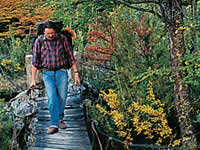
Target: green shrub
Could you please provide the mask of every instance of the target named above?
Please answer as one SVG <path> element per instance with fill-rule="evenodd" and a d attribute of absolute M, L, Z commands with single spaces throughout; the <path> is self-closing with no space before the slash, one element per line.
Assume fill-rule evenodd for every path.
<path fill-rule="evenodd" d="M 25 57 L 27 54 L 31 54 L 32 52 L 32 48 L 31 48 L 32 46 L 30 40 L 28 36 L 22 39 L 19 38 L 14 36 L 13 34 L 12 36 L 12 31 L 10 26 L 10 35 L 11 39 L 10 44 L 10 58 L 14 64 L 18 64 L 17 63 L 21 65 L 22 66 L 24 66 L 25 62 Z"/>
<path fill-rule="evenodd" d="M 6 109 L 6 105 L 4 101 L 1 98 L 0 100 L 0 134 L 1 132 L 0 141 L 0 149 L 5 150 L 6 150 L 10 149 L 12 141 L 12 127 L 13 123 L 12 123 L 11 119 L 10 119 Z"/>

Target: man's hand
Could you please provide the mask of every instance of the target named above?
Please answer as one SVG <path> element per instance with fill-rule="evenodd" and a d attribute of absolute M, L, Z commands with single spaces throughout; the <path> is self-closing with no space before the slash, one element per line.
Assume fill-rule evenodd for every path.
<path fill-rule="evenodd" d="M 75 84 L 80 85 L 80 81 L 79 74 L 77 71 L 74 75 L 74 78 Z"/>
<path fill-rule="evenodd" d="M 75 62 L 72 66 L 72 67 L 74 74 L 74 80 L 75 84 L 80 85 L 80 79 L 78 71 L 76 64 Z"/>
<path fill-rule="evenodd" d="M 30 85 L 30 88 L 37 88 L 36 81 L 34 80 L 33 79 Z"/>

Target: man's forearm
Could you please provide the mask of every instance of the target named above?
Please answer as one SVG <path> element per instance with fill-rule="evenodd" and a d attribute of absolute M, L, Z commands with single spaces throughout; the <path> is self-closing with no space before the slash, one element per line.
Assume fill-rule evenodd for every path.
<path fill-rule="evenodd" d="M 36 78 L 37 68 L 36 67 L 32 65 L 32 82 L 36 82 Z"/>
<path fill-rule="evenodd" d="M 75 62 L 72 66 L 72 68 L 74 72 L 78 72 L 78 69 Z"/>

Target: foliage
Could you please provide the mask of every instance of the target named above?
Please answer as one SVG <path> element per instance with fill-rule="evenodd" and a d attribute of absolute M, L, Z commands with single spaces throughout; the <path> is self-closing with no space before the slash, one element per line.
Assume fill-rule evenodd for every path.
<path fill-rule="evenodd" d="M 184 30 L 188 31 L 186 32 L 185 33 L 185 38 L 187 39 L 185 45 L 186 50 L 186 54 L 181 60 L 185 65 L 181 68 L 182 70 L 187 72 L 187 74 L 183 81 L 184 83 L 188 84 L 190 92 L 190 95 L 191 103 L 193 107 L 192 111 L 191 109 L 192 119 L 194 120 L 196 115 L 200 114 L 199 107 L 200 109 L 200 94 L 199 96 L 200 90 L 199 92 L 200 86 L 200 79 L 199 81 L 200 73 L 200 58 L 199 60 L 200 54 L 200 49 L 196 49 L 200 46 L 199 38 L 199 34 L 200 33 L 196 32 L 194 36 L 193 32 L 197 31 L 199 31 L 194 26 L 190 25 L 189 27 L 185 27 Z M 196 41 L 193 40 L 195 39 Z"/>
<path fill-rule="evenodd" d="M 4 79 L 2 75 L 0 73 L 0 96 L 2 99 L 2 96 L 7 95 L 11 96 L 11 95 L 14 91 L 10 83 L 5 79 Z"/>
<path fill-rule="evenodd" d="M 82 55 L 88 59 L 93 60 L 93 62 L 91 63 L 98 65 L 103 65 L 105 61 L 108 61 L 113 53 L 114 53 L 116 45 L 114 30 L 113 31 L 111 22 L 112 18 L 107 16 L 105 13 L 103 16 L 97 18 L 97 23 L 95 24 L 89 24 L 91 28 L 91 31 L 87 33 L 88 46 L 86 48 L 85 46 L 85 51 L 89 53 L 84 55 Z M 101 24 L 98 24 L 99 23 Z"/>
<path fill-rule="evenodd" d="M 185 22 L 184 26 L 179 28 L 179 30 L 183 30 L 184 32 L 185 44 L 186 54 L 181 60 L 184 64 L 184 66 L 180 69 L 187 72 L 186 76 L 183 81 L 185 83 L 188 85 L 190 93 L 191 105 L 192 103 L 193 109 L 191 110 L 192 118 L 193 120 L 197 118 L 197 123 L 198 121 L 199 112 L 200 104 L 200 94 L 199 96 L 200 90 L 199 92 L 200 84 L 199 76 L 200 70 L 200 62 L 199 58 L 200 54 L 200 48 L 199 50 L 200 45 L 199 26 L 198 27 L 199 22 L 199 18 L 198 14 L 200 10 L 197 6 L 200 4 L 200 2 L 194 1 L 192 4 L 184 8 L 185 15 L 186 13 L 188 17 L 183 18 Z"/>
<path fill-rule="evenodd" d="M 110 58 L 113 54 L 115 51 L 116 47 L 116 43 L 114 29 L 112 26 L 112 16 L 108 16 L 108 14 L 106 13 L 102 13 L 102 16 L 97 17 L 97 20 L 95 24 L 89 24 L 89 31 L 87 34 L 87 40 L 88 42 L 85 47 L 83 53 L 82 51 L 83 61 L 84 65 L 88 67 L 85 70 L 85 74 L 84 78 L 95 85 L 95 87 L 99 90 L 103 88 L 110 86 L 108 85 L 109 79 L 105 76 L 109 76 L 109 69 L 113 69 L 109 67 L 109 62 Z M 95 73 L 97 74 L 93 74 L 93 71 L 97 72 Z M 92 82 L 96 79 L 95 83 Z"/>
<path fill-rule="evenodd" d="M 14 90 L 20 91 L 20 89 L 18 85 L 16 84 L 21 84 L 21 81 L 20 83 L 16 83 L 18 82 L 17 78 L 22 77 L 25 73 L 25 55 L 30 54 L 31 52 L 31 44 L 28 37 L 21 40 L 20 38 L 17 38 L 12 35 L 12 32 L 11 35 L 11 40 L 6 40 L 10 42 L 8 43 L 4 43 L 4 46 L 1 47 L 4 48 L 6 47 L 8 52 L 6 56 L 4 53 L 0 59 L 0 73 L 1 77 L 0 94 L 1 97 L 11 97 L 16 91 Z M 15 79 L 15 81 L 12 80 Z M 23 79 L 24 81 L 26 80 L 24 79 Z"/>
<path fill-rule="evenodd" d="M 132 82 L 141 76 L 149 76 L 153 78 L 154 86 L 156 92 L 158 96 L 163 102 L 167 104 L 171 103 L 173 94 L 169 94 L 172 88 L 172 85 L 169 80 L 168 76 L 170 72 L 169 55 L 166 49 L 167 45 L 166 34 L 164 26 L 156 20 L 149 20 L 150 16 L 142 16 L 138 18 L 133 18 L 134 10 L 119 8 L 109 16 L 102 16 L 97 19 L 97 24 L 91 24 L 92 28 L 88 33 L 88 43 L 85 49 L 86 56 L 86 60 L 92 64 L 89 65 L 97 65 L 93 68 L 102 68 L 95 70 L 97 77 L 95 81 L 96 83 L 100 80 L 101 84 L 96 85 L 99 89 L 104 88 L 104 89 L 113 87 L 114 88 L 120 88 L 119 95 L 127 97 L 136 97 L 141 95 L 145 96 L 144 94 L 145 86 L 143 86 L 142 82 L 145 78 L 141 80 L 134 86 Z M 150 70 L 161 70 L 155 74 L 151 74 Z M 96 66 L 102 63 L 104 68 Z M 91 74 L 90 79 L 94 80 Z M 90 74 L 89 70 L 86 74 Z"/>
<path fill-rule="evenodd" d="M 141 11 L 149 12 L 154 14 L 158 16 L 164 21 L 167 26 L 170 42 L 170 60 L 172 68 L 172 72 L 174 76 L 174 99 L 176 107 L 176 111 L 179 123 L 181 134 L 183 147 L 189 147 L 193 149 L 197 146 L 197 142 L 196 137 L 193 136 L 193 132 L 191 120 L 190 115 L 191 108 L 190 104 L 189 91 L 189 86 L 186 84 L 182 82 L 182 81 L 187 73 L 179 68 L 185 65 L 180 61 L 185 55 L 185 44 L 184 46 L 185 41 L 183 37 L 184 33 L 184 19 L 182 18 L 187 18 L 183 12 L 184 5 L 185 6 L 191 5 L 195 4 L 197 6 L 198 1 L 194 0 L 195 1 L 168 1 L 170 0 L 162 1 L 148 1 L 143 2 L 135 0 L 133 3 L 133 1 L 129 1 L 119 0 L 118 3 L 120 3 L 131 8 Z M 155 4 L 156 5 L 160 8 L 160 12 L 158 12 L 153 9 L 148 9 L 148 10 L 143 7 L 144 5 L 148 5 L 152 8 Z M 196 10 L 192 8 L 194 12 L 198 10 L 196 8 Z M 197 46 L 194 43 L 196 42 L 193 42 L 193 46 Z M 173 12 L 175 13 L 170 13 Z"/>
<path fill-rule="evenodd" d="M 25 29 L 29 29 L 29 34 L 33 31 L 34 33 L 35 29 L 35 24 L 40 21 L 43 21 L 49 19 L 49 18 L 51 11 L 50 9 L 46 9 L 48 8 L 41 6 L 43 5 L 45 1 L 43 0 L 8 0 L 10 1 L 5 0 L 1 0 L 0 9 L 0 28 L 1 26 L 0 33 L 0 37 L 9 37 L 9 26 L 10 24 L 13 28 L 13 35 L 16 36 L 24 37 L 25 35 Z"/>
<path fill-rule="evenodd" d="M 141 99 L 131 102 L 133 103 L 127 104 L 128 101 L 119 99 L 112 89 L 109 90 L 108 94 L 102 91 L 101 95 L 106 103 L 106 107 L 101 107 L 98 103 L 96 106 L 106 119 L 108 118 L 112 119 L 112 122 L 109 120 L 106 121 L 114 125 L 114 128 L 112 128 L 112 132 L 113 132 L 119 137 L 124 140 L 126 144 L 131 144 L 137 136 L 135 135 L 143 134 L 146 138 L 156 142 L 157 145 L 166 144 L 166 140 L 169 145 L 176 146 L 180 144 L 180 140 L 174 140 L 175 136 L 172 132 L 172 130 L 169 126 L 166 116 L 164 112 L 163 105 L 160 100 L 155 98 L 155 94 L 154 94 L 151 81 L 147 87 L 147 95 L 145 99 Z M 110 116 L 106 118 L 105 116 Z"/>
<path fill-rule="evenodd" d="M 6 78 L 18 77 L 16 76 L 21 75 L 26 71 L 24 70 L 25 64 L 25 57 L 26 55 L 31 53 L 31 45 L 28 38 L 25 38 L 21 40 L 20 38 L 15 38 L 11 33 L 11 39 L 7 45 L 7 46 L 9 49 L 9 56 L 8 54 L 6 58 L 2 57 L 0 60 L 0 71 L 2 75 L 6 76 Z"/>
<path fill-rule="evenodd" d="M 10 119 L 8 114 L 7 113 L 5 101 L 4 103 L 3 100 L 0 99 L 0 134 L 1 132 L 0 140 L 1 146 L 0 144 L 0 149 L 10 149 L 12 141 L 11 138 L 12 140 L 12 124 L 13 126 L 11 119 Z"/>
<path fill-rule="evenodd" d="M 176 122 L 176 118 L 169 115 L 174 111 L 173 92 L 173 77 L 171 74 L 171 69 L 169 61 L 168 44 L 166 31 L 164 25 L 160 22 L 158 18 L 152 18 L 151 15 L 142 15 L 135 17 L 134 13 L 135 11 L 123 8 L 119 8 L 115 19 L 113 19 L 117 28 L 117 32 L 116 36 L 117 40 L 117 47 L 115 52 L 111 58 L 111 64 L 115 70 L 115 71 L 111 78 L 113 84 L 120 99 L 125 99 L 131 103 L 132 99 L 136 99 L 145 98 L 146 96 L 147 81 L 150 80 L 152 81 L 154 90 L 158 99 L 165 105 L 163 106 L 167 115 L 170 119 L 170 124 L 177 125 L 173 123 Z"/>
<path fill-rule="evenodd" d="M 102 11 L 110 11 L 114 8 L 114 4 L 113 1 L 107 0 L 101 1 L 97 0 L 85 1 L 77 0 L 59 1 L 55 0 L 51 0 L 49 4 L 50 9 L 52 9 L 53 10 L 52 17 L 64 21 L 65 25 L 71 27 L 76 31 L 82 31 L 84 35 L 85 34 L 88 28 L 88 23 L 92 23 L 94 22 L 96 17 L 100 15 Z"/>
<path fill-rule="evenodd" d="M 25 56 L 32 53 L 31 48 L 31 44 L 28 37 L 21 39 L 17 37 L 14 37 L 11 30 L 10 29 L 10 34 L 11 40 L 6 40 L 9 42 L 3 44 L 2 49 L 5 48 L 7 49 L 7 55 L 4 54 L 4 52 L 0 60 L 0 65 L 1 71 L 0 69 L 1 74 L 5 75 L 8 77 L 6 78 L 17 76 L 21 73 L 21 74 L 24 73 L 25 70 L 23 69 L 25 66 Z M 3 57 L 3 55 L 5 55 L 5 57 Z"/>
<path fill-rule="evenodd" d="M 16 64 L 18 63 L 19 64 L 22 66 L 26 65 L 25 64 L 25 56 L 29 54 L 32 54 L 32 46 L 28 36 L 24 37 L 26 38 L 21 39 L 17 37 L 15 37 L 13 36 L 13 32 L 11 28 L 10 33 L 11 41 L 10 46 L 11 44 L 10 51 L 11 49 L 10 53 L 10 57 L 13 63 Z"/>
<path fill-rule="evenodd" d="M 94 117 L 104 125 L 104 129 L 111 135 L 117 131 L 118 136 L 123 138 L 127 143 L 131 143 L 135 137 L 133 130 L 133 126 L 137 126 L 143 130 L 142 126 L 143 122 L 131 123 L 132 117 L 127 112 L 127 108 L 131 109 L 132 105 L 136 104 L 134 100 L 140 100 L 141 104 L 137 107 L 143 108 L 142 104 L 144 103 L 145 107 L 153 107 L 153 104 L 147 102 L 147 97 L 149 97 L 149 90 L 147 93 L 147 82 L 151 79 L 153 88 L 156 93 L 156 99 L 158 99 L 164 103 L 163 108 L 170 108 L 165 110 L 166 115 L 164 119 L 166 121 L 171 108 L 173 107 L 172 99 L 173 101 L 172 86 L 173 80 L 170 81 L 170 73 L 171 71 L 169 61 L 169 55 L 166 48 L 168 43 L 167 43 L 166 38 L 167 38 L 164 26 L 157 20 L 150 20 L 151 16 L 141 15 L 138 18 L 133 15 L 135 11 L 128 9 L 119 8 L 109 17 L 101 16 L 99 20 L 97 19 L 97 24 L 91 24 L 92 28 L 87 35 L 89 43 L 85 49 L 88 54 L 87 60 L 93 60 L 91 65 L 103 65 L 102 70 L 100 71 L 95 71 L 98 76 L 96 83 L 100 80 L 101 84 L 100 89 L 108 90 L 110 86 L 114 88 L 118 97 L 119 101 L 111 96 L 105 100 L 109 108 L 105 109 L 99 105 L 96 106 L 104 115 L 102 116 L 96 112 L 94 106 L 91 106 L 92 110 L 97 115 Z M 145 113 L 138 109 L 133 112 L 135 113 L 139 113 L 143 121 L 148 121 L 155 118 L 152 115 L 147 113 L 148 118 Z M 146 130 L 144 129 L 143 135 L 150 135 L 155 135 L 154 131 L 150 132 L 147 127 Z M 152 143 L 157 142 L 157 144 L 161 144 L 166 137 L 160 135 L 163 139 L 152 140 Z M 156 121 L 155 126 L 163 121 Z M 172 134 L 169 128 L 168 133 Z M 104 68 L 105 66 L 111 70 L 109 70 Z M 110 40 L 107 45 L 108 38 Z M 113 123 L 110 120 L 112 117 Z M 160 113 L 164 113 L 164 109 L 163 111 Z M 157 130 L 156 126 L 154 130 Z"/>
<path fill-rule="evenodd" d="M 12 76 L 14 76 L 13 73 L 17 73 L 15 74 L 22 72 L 23 70 L 20 66 L 20 64 L 18 63 L 13 62 L 11 59 L 2 59 L 1 62 L 0 67 L 1 65 L 1 70 L 2 74 Z"/>

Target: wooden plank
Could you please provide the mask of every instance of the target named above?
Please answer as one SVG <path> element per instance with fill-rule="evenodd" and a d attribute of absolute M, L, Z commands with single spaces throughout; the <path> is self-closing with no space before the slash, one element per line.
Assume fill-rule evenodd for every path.
<path fill-rule="evenodd" d="M 60 140 L 50 139 L 44 139 L 46 140 L 42 139 L 37 139 L 35 146 L 37 146 L 43 143 L 44 145 L 44 143 L 53 144 L 65 145 L 69 145 L 74 146 L 72 145 L 77 145 L 77 143 L 81 144 L 79 143 L 85 143 L 86 142 L 85 139 L 81 138 L 83 139 L 79 138 L 73 138 L 69 139 L 71 138 L 67 138 L 63 140 L 58 139 Z"/>
<path fill-rule="evenodd" d="M 75 104 L 67 105 L 66 104 L 65 109 L 77 108 L 81 108 L 83 104 L 82 103 L 79 103 Z M 43 103 L 38 104 L 38 110 L 48 110 L 48 106 L 46 101 L 46 104 L 45 102 L 41 102 Z"/>
<path fill-rule="evenodd" d="M 75 117 L 81 118 L 79 117 L 84 117 L 84 116 L 83 112 L 76 112 L 78 113 L 73 113 L 71 114 L 65 113 L 64 117 L 67 118 L 68 117 L 72 117 L 73 119 L 73 117 L 77 118 Z M 50 118 L 50 114 L 48 113 L 49 114 L 45 113 L 47 114 L 43 113 L 39 113 L 37 116 L 37 118 L 42 118 L 42 117 L 46 118 Z"/>
<path fill-rule="evenodd" d="M 73 96 L 68 96 L 66 100 L 66 105 L 71 105 L 82 102 L 80 93 L 79 95 Z M 48 103 L 48 98 L 46 97 L 39 97 L 41 98 L 37 98 L 35 101 L 39 104 L 37 105 L 44 104 L 48 104 L 47 101 Z"/>
<path fill-rule="evenodd" d="M 69 93 L 66 100 L 66 102 L 69 101 L 78 101 L 79 100 L 80 102 L 81 98 L 81 94 L 79 93 L 76 94 L 72 95 L 74 94 L 69 95 Z M 34 100 L 39 103 L 39 102 L 43 102 L 48 100 L 48 97 L 39 97 Z"/>
<path fill-rule="evenodd" d="M 33 147 L 28 150 L 62 150 L 64 149 L 53 148 L 39 147 Z"/>
<path fill-rule="evenodd" d="M 75 143 L 77 145 L 73 145 L 74 143 L 60 145 L 61 144 L 52 143 L 54 144 L 48 143 L 41 143 L 35 146 L 37 147 L 41 147 L 50 148 L 61 149 L 70 150 L 68 149 L 75 150 L 79 150 L 77 149 L 84 150 L 91 150 L 91 146 L 89 145 L 84 144 L 86 143 Z"/>
<path fill-rule="evenodd" d="M 67 129 L 64 130 L 71 131 L 87 131 L 87 128 L 84 126 L 75 128 L 73 127 L 70 128 L 68 125 Z M 43 130 L 47 131 L 49 127 L 45 127 L 41 126 L 37 128 L 37 132 L 43 131 Z M 59 129 L 59 131 L 63 130 L 65 129 Z"/>
<path fill-rule="evenodd" d="M 90 146 L 86 147 L 81 147 L 83 146 L 79 147 L 81 146 L 69 146 L 66 148 L 54 148 L 56 147 L 52 148 L 39 146 L 40 147 L 34 147 L 30 150 L 92 150 Z"/>
<path fill-rule="evenodd" d="M 64 135 L 62 138 L 61 135 L 57 135 L 57 137 L 49 136 L 44 136 L 44 134 L 40 135 L 38 134 L 36 137 L 36 141 L 45 141 L 43 142 L 52 141 L 70 141 L 81 140 L 89 143 L 88 139 L 89 141 L 89 139 L 87 134 L 77 135 L 78 134 L 74 135 L 70 134 L 71 135 Z"/>
<path fill-rule="evenodd" d="M 80 108 L 76 108 L 66 109 L 64 110 L 64 114 L 71 114 L 84 113 L 84 112 L 83 108 L 82 108 L 78 107 Z M 42 114 L 46 115 L 49 114 L 49 110 L 45 109 L 40 109 L 39 111 L 38 109 L 38 114 Z"/>
<path fill-rule="evenodd" d="M 81 121 L 75 120 L 73 121 L 65 121 L 65 122 L 67 126 L 67 128 L 75 128 L 82 127 L 86 127 L 86 125 L 85 121 Z M 49 127 L 50 126 L 50 122 L 49 121 L 45 122 L 47 121 L 40 121 L 37 123 L 37 127 L 41 127 L 39 126 L 45 127 Z"/>
<path fill-rule="evenodd" d="M 74 146 L 70 146 L 66 148 L 68 149 L 58 148 L 53 147 L 55 148 L 44 147 L 38 146 L 40 147 L 34 147 L 28 150 L 92 150 L 91 147 L 83 148 L 85 147 Z"/>
<path fill-rule="evenodd" d="M 66 121 L 75 121 L 73 120 L 84 121 L 85 119 L 85 117 L 83 116 L 64 116 L 63 120 Z M 48 117 L 44 117 L 40 116 L 36 118 L 39 120 L 40 122 L 40 120 L 44 121 L 48 121 L 51 119 Z"/>
<path fill-rule="evenodd" d="M 54 138 L 57 139 L 58 138 L 62 139 L 66 137 L 67 136 L 81 136 L 85 137 L 88 136 L 88 133 L 84 131 L 71 131 L 63 129 L 60 129 L 59 132 L 58 132 L 54 134 L 47 134 L 45 130 L 42 130 L 36 134 L 44 137 Z"/>
<path fill-rule="evenodd" d="M 82 106 L 82 104 L 77 104 L 75 105 L 66 105 L 65 108 L 66 109 L 81 108 Z M 46 104 L 38 106 L 38 111 L 43 110 L 48 110 L 48 106 Z"/>

